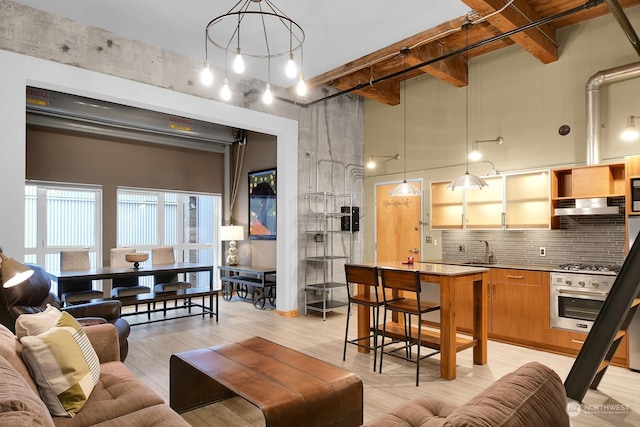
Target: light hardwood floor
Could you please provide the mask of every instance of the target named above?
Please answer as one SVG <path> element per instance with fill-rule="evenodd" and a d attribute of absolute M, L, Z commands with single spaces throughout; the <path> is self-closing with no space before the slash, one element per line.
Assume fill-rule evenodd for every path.
<path fill-rule="evenodd" d="M 356 373 L 362 378 L 364 386 L 364 420 L 369 420 L 408 399 L 426 396 L 438 398 L 457 405 L 462 404 L 503 375 L 530 361 L 538 361 L 552 367 L 564 381 L 572 365 L 573 358 L 490 341 L 487 365 L 481 366 L 472 364 L 472 349 L 458 353 L 457 378 L 451 382 L 439 378 L 438 355 L 421 364 L 420 387 L 415 387 L 415 365 L 393 358 L 386 358 L 382 374 L 372 372 L 372 355 L 359 354 L 355 346 L 348 346 L 346 362 L 342 360 L 346 307 L 328 314 L 325 322 L 316 312 L 293 318 L 284 318 L 275 314 L 273 310 L 256 310 L 251 303 L 234 298 L 233 302 L 225 302 L 220 297 L 220 318 L 218 323 L 208 317 L 194 317 L 132 327 L 129 355 L 125 363 L 145 383 L 169 402 L 169 359 L 171 354 L 223 343 L 233 342 L 257 335 Z M 572 426 L 640 426 L 640 373 L 616 367 L 609 367 L 597 391 L 588 391 L 582 405 L 580 414 L 571 419 Z M 181 414 L 193 426 L 244 426 L 265 425 L 260 411 L 240 398 L 234 398 Z M 355 334 L 355 316 L 350 330 Z"/>

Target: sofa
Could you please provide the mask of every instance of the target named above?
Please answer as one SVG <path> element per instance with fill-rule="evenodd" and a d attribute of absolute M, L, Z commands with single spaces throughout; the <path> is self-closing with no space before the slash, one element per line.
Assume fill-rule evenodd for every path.
<path fill-rule="evenodd" d="M 10 331 L 15 332 L 15 321 L 21 314 L 32 314 L 41 312 L 52 306 L 67 312 L 77 319 L 83 326 L 104 323 L 112 323 L 118 331 L 121 361 L 124 361 L 128 353 L 128 337 L 130 333 L 130 325 L 126 320 L 120 317 L 121 311 L 121 302 L 116 300 L 106 300 L 74 305 L 63 307 L 58 296 L 50 291 L 51 285 L 51 279 L 45 270 L 37 264 L 24 264 L 34 271 L 33 275 L 24 282 L 17 286 L 6 288 L 1 286 L 2 282 L 0 276 L 0 324 L 6 326 Z"/>
<path fill-rule="evenodd" d="M 569 417 L 566 410 L 567 400 L 563 383 L 553 370 L 537 362 L 530 362 L 497 380 L 493 384 L 461 406 L 456 406 L 434 398 L 421 398 L 408 401 L 363 425 L 367 427 L 437 427 L 441 426 L 492 427 L 570 427 Z"/>
<path fill-rule="evenodd" d="M 180 416 L 164 403 L 163 399 L 139 380 L 120 360 L 117 329 L 113 324 L 105 323 L 82 327 L 96 353 L 100 364 L 100 373 L 98 381 L 83 407 L 73 417 L 52 416 L 38 394 L 38 389 L 21 355 L 22 345 L 10 330 L 0 324 L 0 425 L 10 425 L 15 427 L 62 426 L 66 427 L 99 425 L 105 427 L 116 427 L 129 426 L 142 427 L 146 426 L 169 427 L 190 426 Z"/>

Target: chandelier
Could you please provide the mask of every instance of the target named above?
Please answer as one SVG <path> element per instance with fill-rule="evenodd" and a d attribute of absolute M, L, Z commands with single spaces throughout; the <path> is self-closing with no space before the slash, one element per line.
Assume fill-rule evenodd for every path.
<path fill-rule="evenodd" d="M 224 83 L 220 94 L 223 100 L 229 100 L 231 96 L 227 75 L 227 54 L 236 55 L 233 64 L 233 70 L 238 74 L 242 74 L 245 69 L 245 57 L 261 59 L 266 59 L 267 73 L 267 82 L 262 99 L 265 104 L 271 104 L 273 97 L 271 90 L 271 63 L 273 59 L 288 56 L 288 60 L 283 71 L 287 77 L 293 79 L 298 78 L 296 93 L 300 96 L 304 96 L 307 90 L 302 69 L 303 65 L 303 51 L 302 47 L 305 39 L 305 34 L 302 28 L 297 23 L 287 16 L 270 0 L 240 0 L 226 13 L 211 20 L 205 28 L 205 58 L 204 67 L 200 75 L 202 83 L 210 86 L 213 82 L 213 74 L 210 67 L 208 55 L 208 47 L 209 43 L 225 52 L 225 74 Z M 300 69 L 295 62 L 295 55 L 299 56 Z"/>

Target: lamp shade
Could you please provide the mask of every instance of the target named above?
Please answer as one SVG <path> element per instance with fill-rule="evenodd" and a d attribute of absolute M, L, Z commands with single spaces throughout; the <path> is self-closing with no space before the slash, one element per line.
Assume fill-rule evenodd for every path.
<path fill-rule="evenodd" d="M 221 226 L 221 241 L 236 241 L 244 239 L 244 230 L 243 226 Z"/>
<path fill-rule="evenodd" d="M 7 288 L 15 286 L 28 279 L 35 271 L 11 258 L 6 257 L 2 252 L 0 247 L 1 270 L 3 283 L 3 287 Z"/>
<path fill-rule="evenodd" d="M 489 185 L 483 179 L 479 177 L 466 172 L 465 174 L 458 177 L 451 181 L 451 183 L 446 187 L 452 190 L 456 188 L 469 188 L 476 187 L 480 189 Z"/>

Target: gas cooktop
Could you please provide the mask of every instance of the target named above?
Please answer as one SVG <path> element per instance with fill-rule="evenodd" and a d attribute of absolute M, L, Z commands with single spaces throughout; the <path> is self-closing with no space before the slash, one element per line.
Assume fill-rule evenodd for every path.
<path fill-rule="evenodd" d="M 612 264 L 598 264 L 576 263 L 566 263 L 558 266 L 557 271 L 563 271 L 581 273 L 594 273 L 611 275 L 615 275 L 619 273 L 621 266 Z"/>

